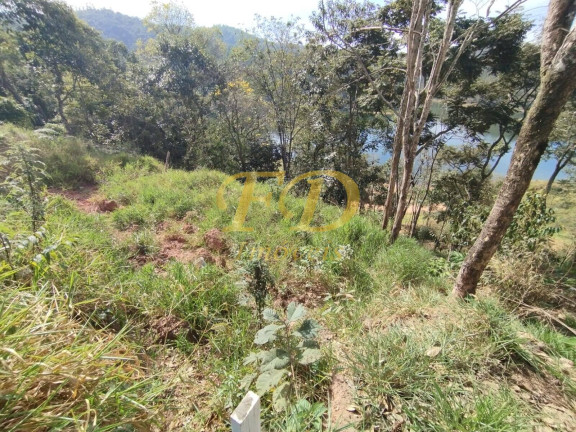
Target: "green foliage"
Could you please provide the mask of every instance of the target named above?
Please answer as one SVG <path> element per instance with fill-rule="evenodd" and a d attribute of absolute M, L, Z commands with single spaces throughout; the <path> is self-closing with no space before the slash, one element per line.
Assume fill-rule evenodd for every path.
<path fill-rule="evenodd" d="M 81 185 L 92 185 L 96 183 L 99 170 L 102 168 L 103 158 L 90 151 L 85 143 L 77 139 L 63 138 L 39 140 L 39 148 L 40 156 L 46 167 L 46 171 L 50 174 L 49 185 L 59 187 L 73 187 Z"/>
<path fill-rule="evenodd" d="M 547 207 L 546 202 L 546 196 L 536 193 L 530 193 L 525 196 L 520 205 L 506 234 L 506 240 L 503 247 L 508 247 L 514 250 L 527 251 L 532 252 L 540 245 L 548 241 L 553 235 L 559 231 L 559 228 L 553 225 L 556 221 L 555 213 L 553 209 Z"/>
<path fill-rule="evenodd" d="M 160 249 L 156 243 L 154 235 L 149 229 L 143 229 L 145 230 L 138 231 L 133 234 L 133 240 L 136 252 L 139 255 L 152 255 Z"/>
<path fill-rule="evenodd" d="M 559 228 L 553 225 L 556 221 L 554 210 L 546 207 L 546 196 L 536 193 L 528 193 L 524 198 L 514 216 L 511 224 L 502 243 L 502 250 L 533 252 L 541 245 L 547 242 L 552 236 L 558 232 Z M 490 209 L 487 205 L 476 204 L 478 205 L 465 205 L 459 206 L 449 215 L 450 221 L 450 237 L 449 241 L 452 246 L 459 249 L 464 249 L 471 246 L 480 232 L 484 223 L 488 216 Z"/>
<path fill-rule="evenodd" d="M 6 197 L 9 202 L 17 208 L 22 210 L 28 215 L 33 233 L 36 232 L 44 220 L 45 212 L 45 200 L 44 195 L 46 184 L 47 175 L 45 171 L 45 164 L 41 162 L 37 149 L 31 148 L 26 148 L 21 145 L 17 145 L 6 151 L 6 159 L 2 163 L 8 168 L 8 175 L 0 187 L 5 190 Z"/>
<path fill-rule="evenodd" d="M 271 309 L 265 309 L 263 315 L 264 320 L 270 323 L 257 332 L 254 341 L 255 345 L 266 345 L 272 348 L 254 353 L 245 359 L 245 364 L 257 364 L 259 368 L 259 374 L 246 377 L 250 383 L 256 378 L 256 390 L 261 394 L 274 390 L 272 397 L 274 409 L 278 411 L 284 410 L 292 399 L 299 396 L 299 387 L 303 384 L 299 382 L 301 370 L 309 367 L 320 360 L 322 355 L 316 340 L 320 327 L 315 320 L 306 318 L 306 309 L 300 304 L 292 302 L 287 306 L 286 313 L 281 316 Z"/>
<path fill-rule="evenodd" d="M 450 220 L 450 244 L 459 249 L 465 249 L 471 247 L 481 230 L 484 223 L 488 216 L 490 209 L 488 206 L 480 205 L 463 205 L 455 209 Z"/>
<path fill-rule="evenodd" d="M 455 274 L 460 268 L 466 256 L 463 253 L 455 251 L 451 251 L 446 258 L 438 257 L 432 260 L 429 265 L 429 271 L 432 276 L 439 277 L 454 276 Z"/>
<path fill-rule="evenodd" d="M 2 97 L 0 95 L 0 122 L 9 122 L 22 127 L 30 127 L 31 123 L 29 115 L 23 107 L 12 100 L 8 98 Z"/>

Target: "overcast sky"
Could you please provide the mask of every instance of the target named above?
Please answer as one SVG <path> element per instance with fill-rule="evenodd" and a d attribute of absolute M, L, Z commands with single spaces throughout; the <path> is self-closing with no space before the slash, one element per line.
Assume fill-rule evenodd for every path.
<path fill-rule="evenodd" d="M 205 26 L 211 26 L 217 24 L 224 24 L 241 28 L 252 28 L 254 14 L 258 14 L 266 17 L 271 16 L 286 18 L 293 16 L 301 17 L 305 23 L 313 10 L 317 8 L 318 0 L 181 0 L 180 3 L 184 4 L 193 14 L 198 25 Z M 150 10 L 150 2 L 146 0 L 64 0 L 76 9 L 85 7 L 106 8 L 132 16 L 145 17 Z M 544 16 L 548 0 L 527 0 L 524 8 L 530 16 Z M 465 0 L 465 10 L 469 12 L 477 11 L 479 5 L 483 16 L 489 1 L 485 0 L 479 0 L 475 1 Z M 491 12 L 501 11 L 508 4 L 513 0 L 496 0 Z M 375 3 L 381 3 L 381 0 Z"/>

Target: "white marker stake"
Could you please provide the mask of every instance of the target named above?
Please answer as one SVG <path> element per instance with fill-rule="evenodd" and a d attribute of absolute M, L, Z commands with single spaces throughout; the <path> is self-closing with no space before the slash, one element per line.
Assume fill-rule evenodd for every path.
<path fill-rule="evenodd" d="M 260 423 L 260 400 L 259 396 L 251 391 L 249 391 L 238 406 L 231 415 L 232 432 L 261 432 Z"/>

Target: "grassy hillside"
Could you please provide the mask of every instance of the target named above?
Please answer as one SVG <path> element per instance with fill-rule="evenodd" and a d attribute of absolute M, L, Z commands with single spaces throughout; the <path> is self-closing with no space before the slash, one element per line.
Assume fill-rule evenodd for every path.
<path fill-rule="evenodd" d="M 432 253 L 412 239 L 403 238 L 389 247 L 376 214 L 358 215 L 341 229 L 319 234 L 296 233 L 277 210 L 278 187 L 271 182 L 258 184 L 256 194 L 272 193 L 272 205 L 253 204 L 245 225 L 255 228 L 253 232 L 224 233 L 235 212 L 242 185 L 231 184 L 225 197 L 229 207 L 223 212 L 215 204 L 217 190 L 227 175 L 206 169 L 190 172 L 167 170 L 153 159 L 131 155 L 106 155 L 75 139 L 41 138 L 28 132 L 1 128 L 0 141 L 4 148 L 19 141 L 36 148 L 50 175 L 43 229 L 36 234 L 30 231 L 28 214 L 5 191 L 0 200 L 2 242 L 0 273 L 3 294 L 0 307 L 0 424 L 3 430 L 88 430 L 229 431 L 228 417 L 248 389 L 257 389 L 262 382 L 256 364 L 245 361 L 251 353 L 272 348 L 293 352 L 318 345 L 322 356 L 310 362 L 298 362 L 283 379 L 290 388 L 288 407 L 276 410 L 278 382 L 262 393 L 264 426 L 270 431 L 339 430 L 484 431 L 575 430 L 576 339 L 569 329 L 575 326 L 574 295 L 566 288 L 564 305 L 550 302 L 546 308 L 520 309 L 506 298 L 517 285 L 505 285 L 504 258 L 497 260 L 478 298 L 465 303 L 454 300 L 449 294 L 457 264 Z M 295 322 L 287 326 L 300 332 L 263 343 L 262 326 L 253 292 L 265 292 L 265 304 L 281 315 L 287 307 Z M 338 216 L 342 210 L 322 203 L 316 222 L 327 222 Z M 304 209 L 304 198 L 289 196 L 286 204 L 297 216 Z M 284 368 L 283 357 L 279 354 L 269 372 Z M 303 310 L 289 305 L 293 302 L 303 305 L 312 321 L 303 321 Z M 527 283 L 523 274 L 515 274 L 516 283 Z M 303 346 L 292 344 L 306 336 Z M 271 310 L 263 318 L 275 320 Z"/>

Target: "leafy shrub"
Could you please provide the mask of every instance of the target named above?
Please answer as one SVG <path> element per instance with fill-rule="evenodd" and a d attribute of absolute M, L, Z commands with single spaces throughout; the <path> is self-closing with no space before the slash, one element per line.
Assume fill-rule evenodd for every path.
<path fill-rule="evenodd" d="M 550 239 L 560 229 L 552 225 L 556 222 L 555 213 L 553 209 L 547 208 L 545 196 L 537 193 L 529 193 L 523 199 L 516 213 L 510 226 L 507 231 L 503 245 L 504 249 L 512 249 L 516 251 L 534 251 L 537 247 Z"/>
<path fill-rule="evenodd" d="M 86 143 L 77 139 L 64 137 L 48 140 L 40 140 L 39 145 L 42 159 L 46 166 L 46 170 L 50 175 L 49 185 L 60 187 L 74 187 L 79 185 L 92 184 L 96 184 L 100 162 L 89 149 Z"/>
<path fill-rule="evenodd" d="M 19 126 L 28 128 L 32 126 L 31 120 L 29 115 L 23 106 L 10 99 L 0 96 L 0 122 L 9 122 L 15 124 Z"/>
<path fill-rule="evenodd" d="M 437 240 L 436 234 L 432 228 L 427 226 L 418 226 L 414 234 L 414 236 L 417 240 L 422 241 L 433 241 Z"/>
<path fill-rule="evenodd" d="M 245 269 L 248 274 L 248 290 L 255 300 L 259 320 L 262 321 L 263 317 L 263 312 L 266 305 L 266 300 L 270 290 L 274 285 L 274 280 L 265 261 L 261 259 L 253 259 L 246 264 Z"/>

